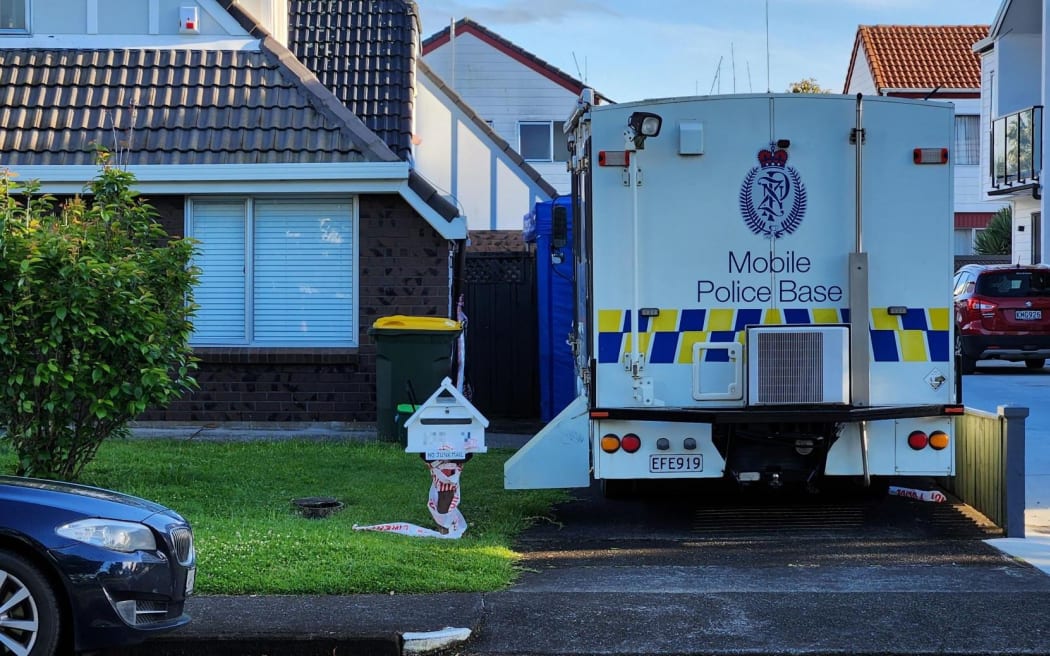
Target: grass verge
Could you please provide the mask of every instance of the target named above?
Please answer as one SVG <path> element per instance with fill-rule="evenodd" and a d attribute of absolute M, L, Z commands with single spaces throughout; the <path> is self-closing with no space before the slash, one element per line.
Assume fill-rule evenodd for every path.
<path fill-rule="evenodd" d="M 106 441 L 79 482 L 126 492 L 172 507 L 190 521 L 194 528 L 198 560 L 197 594 L 299 594 L 410 593 L 489 591 L 505 587 L 516 578 L 514 538 L 532 522 L 549 514 L 552 504 L 567 498 L 566 492 L 553 490 L 519 491 L 503 490 L 503 464 L 513 451 L 495 448 L 466 462 L 461 479 L 461 509 L 470 527 L 460 540 L 411 537 L 355 530 L 351 526 L 402 521 L 435 528 L 426 506 L 431 480 L 424 462 L 395 444 L 298 440 L 285 441 L 201 442 L 182 440 L 131 439 Z M 295 498 L 330 495 L 345 503 L 344 508 L 324 520 L 302 518 L 291 503 Z M 16 462 L 11 451 L 0 452 L 0 472 L 12 473 Z"/>

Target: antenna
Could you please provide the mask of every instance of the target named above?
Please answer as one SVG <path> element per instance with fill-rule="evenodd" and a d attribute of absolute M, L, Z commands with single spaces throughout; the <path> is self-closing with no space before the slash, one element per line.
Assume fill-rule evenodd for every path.
<path fill-rule="evenodd" d="M 586 82 L 585 76 L 581 70 L 577 59 L 574 50 L 572 56 L 578 75 L 582 81 Z"/>
<path fill-rule="evenodd" d="M 766 48 L 767 70 L 767 93 L 770 93 L 771 89 L 770 78 L 770 65 L 769 42 L 769 1 L 766 0 L 765 5 L 766 31 Z"/>
<path fill-rule="evenodd" d="M 750 60 L 746 61 L 746 66 L 748 79 L 749 93 L 753 93 L 749 61 Z"/>
<path fill-rule="evenodd" d="M 711 90 L 709 91 L 709 95 L 713 94 L 715 89 L 715 85 L 719 83 L 720 74 L 722 59 L 724 59 L 720 56 L 716 73 L 712 82 Z M 719 92 L 720 90 L 720 84 L 719 86 Z"/>
<path fill-rule="evenodd" d="M 736 82 L 735 59 L 735 54 L 734 45 L 731 41 L 731 58 L 732 72 L 733 92 L 735 95 L 736 91 Z"/>

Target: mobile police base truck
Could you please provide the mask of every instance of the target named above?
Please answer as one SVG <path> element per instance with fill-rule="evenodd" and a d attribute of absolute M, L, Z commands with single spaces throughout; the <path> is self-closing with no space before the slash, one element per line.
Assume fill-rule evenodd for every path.
<path fill-rule="evenodd" d="M 588 487 L 594 478 L 611 494 L 640 479 L 730 478 L 745 484 L 817 484 L 826 477 L 850 477 L 866 485 L 891 478 L 954 475 L 953 415 L 960 413 L 951 313 L 953 174 L 948 147 L 953 142 L 954 112 L 950 104 L 879 97 L 800 94 L 735 95 L 666 99 L 597 106 L 586 90 L 566 127 L 572 154 L 576 289 L 573 344 L 580 396 L 505 463 L 505 488 Z"/>

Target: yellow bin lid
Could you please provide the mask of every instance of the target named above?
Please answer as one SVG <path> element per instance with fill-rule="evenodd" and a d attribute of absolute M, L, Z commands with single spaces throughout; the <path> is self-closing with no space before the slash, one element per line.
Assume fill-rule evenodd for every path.
<path fill-rule="evenodd" d="M 395 315 L 378 318 L 371 326 L 375 329 L 392 329 L 446 331 L 461 330 L 461 323 L 447 318 L 431 316 L 418 316 Z"/>

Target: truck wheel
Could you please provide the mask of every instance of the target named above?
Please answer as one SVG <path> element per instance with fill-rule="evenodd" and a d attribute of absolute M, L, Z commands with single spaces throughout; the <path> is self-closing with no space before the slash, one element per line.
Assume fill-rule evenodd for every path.
<path fill-rule="evenodd" d="M 53 656 L 56 652 L 60 636 L 61 622 L 60 612 L 54 591 L 45 576 L 33 565 L 21 556 L 0 550 L 0 608 L 4 609 L 0 616 L 0 646 L 7 646 L 12 652 L 34 656 Z"/>
<path fill-rule="evenodd" d="M 1045 364 L 1045 358 L 1035 359 L 1025 360 L 1025 366 L 1029 369 L 1042 369 Z"/>

